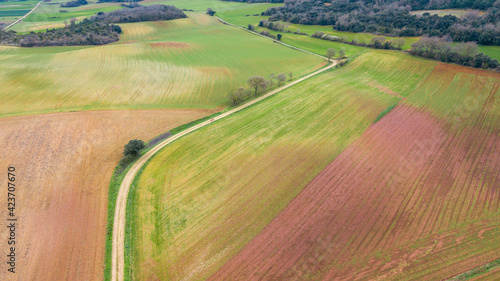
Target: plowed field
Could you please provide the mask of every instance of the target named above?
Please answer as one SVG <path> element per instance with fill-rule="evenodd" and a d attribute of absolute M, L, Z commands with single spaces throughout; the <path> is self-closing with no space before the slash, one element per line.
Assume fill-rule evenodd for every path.
<path fill-rule="evenodd" d="M 14 166 L 16 170 L 16 181 L 18 188 L 16 194 L 16 215 L 19 219 L 17 233 L 17 261 L 16 274 L 9 273 L 5 268 L 0 273 L 0 280 L 102 280 L 104 259 L 108 187 L 112 172 L 120 159 L 123 147 L 129 139 L 137 138 L 147 140 L 172 128 L 209 114 L 214 110 L 138 110 L 136 111 L 106 111 L 78 112 L 4 118 L 0 119 L 0 142 L 2 146 L 0 157 L 1 169 L 6 172 L 8 166 Z M 6 241 L 9 233 L 1 230 L 0 239 Z M 0 209 L 0 216 L 7 218 L 7 207 Z M 6 196 L 1 196 L 0 201 L 1 206 L 7 206 Z M 2 176 L 0 183 L 5 187 L 7 178 Z"/>
<path fill-rule="evenodd" d="M 252 280 L 256 279 L 299 280 L 344 280 L 349 279 L 438 280 L 450 277 L 498 258 L 500 226 L 500 107 L 499 74 L 443 64 L 435 64 L 430 74 L 420 77 L 422 82 L 399 92 L 408 98 L 367 130 L 363 136 L 341 154 L 302 191 L 273 222 L 218 272 L 212 276 L 211 280 Z M 378 52 L 379 65 L 372 69 L 361 62 L 357 65 L 363 77 L 376 69 L 379 77 L 392 77 L 386 85 L 395 91 L 398 80 L 403 81 L 404 76 L 385 71 L 403 55 L 391 55 Z M 359 57 L 360 61 L 369 61 L 375 57 Z M 407 62 L 406 67 L 410 72 L 416 68 Z M 414 78 L 407 75 L 408 82 Z"/>

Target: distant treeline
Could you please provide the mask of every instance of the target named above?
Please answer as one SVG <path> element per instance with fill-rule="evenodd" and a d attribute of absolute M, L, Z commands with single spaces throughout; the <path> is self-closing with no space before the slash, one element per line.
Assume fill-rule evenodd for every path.
<path fill-rule="evenodd" d="M 91 17 L 91 20 L 100 22 L 111 23 L 121 23 L 136 22 L 147 21 L 170 20 L 182 18 L 187 18 L 186 14 L 181 10 L 174 6 L 160 5 L 152 5 L 150 6 L 138 6 L 133 8 L 116 10 L 108 13 L 100 12 L 95 15 Z"/>
<path fill-rule="evenodd" d="M 0 43 L 2 44 L 17 45 L 23 47 L 46 46 L 58 46 L 81 45 L 100 45 L 114 42 L 119 40 L 119 33 L 121 33 L 121 29 L 119 26 L 100 23 L 87 19 L 85 19 L 79 23 L 75 23 L 77 20 L 72 20 L 70 24 L 63 28 L 57 29 L 48 29 L 44 32 L 36 33 L 32 32 L 28 34 L 20 35 L 13 31 L 4 32 L 0 32 Z"/>
<path fill-rule="evenodd" d="M 498 71 L 500 66 L 499 62 L 495 59 L 493 59 L 483 53 L 479 53 L 478 45 L 474 42 L 462 43 L 453 45 L 451 41 L 445 37 L 444 38 L 434 37 L 423 37 L 412 45 L 412 49 L 409 51 L 410 54 L 427 58 L 438 60 L 449 63 L 455 63 L 461 65 L 478 68 L 490 69 Z"/>
<path fill-rule="evenodd" d="M 474 41 L 486 45 L 500 45 L 500 1 L 490 0 L 473 1 L 469 0 L 371 0 L 359 1 L 337 0 L 287 0 L 284 6 L 270 8 L 261 14 L 269 17 L 270 21 L 280 21 L 309 25 L 332 25 L 335 30 L 360 33 L 365 32 L 399 37 L 406 36 L 441 36 L 450 35 L 456 41 Z M 481 17 L 478 12 L 468 12 L 462 19 L 449 15 L 442 17 L 426 13 L 422 16 L 412 15 L 410 11 L 425 9 L 448 9 L 451 8 L 482 9 L 487 11 Z"/>
<path fill-rule="evenodd" d="M 69 24 L 65 21 L 65 27 L 58 29 L 48 29 L 44 32 L 24 34 L 18 34 L 13 31 L 0 31 L 0 44 L 9 45 L 14 45 L 23 47 L 46 46 L 94 45 L 101 45 L 119 41 L 119 35 L 122 31 L 120 26 L 111 23 L 139 22 L 145 21 L 168 20 L 187 17 L 183 12 L 173 6 L 159 5 L 153 5 L 146 7 L 141 6 L 118 10 L 107 13 L 100 12 L 90 18 L 77 23 L 75 18 L 71 19 Z"/>
<path fill-rule="evenodd" d="M 350 41 L 346 38 L 342 38 L 340 37 L 327 34 L 321 31 L 317 31 L 310 36 L 312 37 L 330 41 L 339 42 L 351 45 L 373 48 L 378 49 L 397 50 L 401 50 L 403 45 L 407 42 L 402 38 L 397 38 L 389 40 L 382 36 L 373 37 L 369 43 L 359 42 L 356 38 Z"/>
<path fill-rule="evenodd" d="M 70 1 L 66 3 L 61 3 L 60 6 L 63 7 L 76 7 L 84 5 L 86 5 L 89 3 L 85 0 L 76 0 L 74 1 Z"/>

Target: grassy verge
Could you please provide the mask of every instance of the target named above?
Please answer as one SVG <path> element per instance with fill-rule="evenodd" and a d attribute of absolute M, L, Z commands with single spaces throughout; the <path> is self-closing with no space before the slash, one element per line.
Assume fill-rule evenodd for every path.
<path fill-rule="evenodd" d="M 155 146 L 151 146 L 141 152 L 140 156 L 130 163 L 125 167 L 118 165 L 115 169 L 108 188 L 108 201 L 106 242 L 105 259 L 104 280 L 111 280 L 111 262 L 113 229 L 116 201 L 120 186 L 123 180 L 123 179 L 135 162 L 147 152 Z M 182 125 L 170 130 L 170 137 L 184 130 L 222 114 L 225 111 L 221 111 Z M 134 184 L 132 184 L 131 190 L 129 193 L 130 198 L 127 202 L 127 222 L 131 220 L 129 209 L 133 201 L 133 189 Z M 130 239 L 128 232 L 129 228 L 126 228 L 126 232 L 125 243 L 126 247 L 125 252 L 125 265 L 128 266 L 127 257 L 130 252 L 128 247 Z M 139 176 L 143 169 L 141 168 L 138 174 Z M 126 278 L 129 278 L 127 272 L 125 272 Z M 144 167 L 148 164 L 146 163 L 143 167 Z"/>
<path fill-rule="evenodd" d="M 131 185 L 128 197 L 126 211 L 124 251 L 124 268 L 129 269 L 124 271 L 124 280 L 132 280 L 132 250 L 134 241 L 131 236 L 136 224 L 135 218 L 133 215 L 135 211 L 137 193 L 136 193 L 138 182 L 143 172 L 153 158 L 153 156 L 140 168 Z M 171 130 L 170 129 L 171 134 L 169 138 L 176 134 L 196 125 L 237 107 L 263 95 L 267 93 L 263 93 L 253 97 L 234 107 L 229 107 L 222 111 L 182 125 Z M 110 185 L 110 198 L 111 198 L 111 189 L 118 189 L 126 172 L 124 172 L 121 176 L 119 181 L 112 181 Z M 114 193 L 114 202 L 109 202 L 109 206 L 113 205 L 113 209 L 108 211 L 108 223 L 114 219 L 114 206 L 116 202 L 116 194 Z M 268 99 L 267 97 L 266 99 L 247 107 L 233 114 L 238 114 Z M 111 255 L 108 256 L 106 260 L 107 270 L 111 263 Z M 112 237 L 112 221 L 111 223 L 111 228 L 108 232 L 109 236 Z M 109 247 L 112 246 L 112 239 L 108 239 Z M 105 277 L 109 278 L 110 275 L 106 270 Z M 114 182 L 117 186 L 113 187 L 111 186 Z M 134 164 L 132 163 L 127 166 L 130 167 Z M 141 155 L 147 152 L 146 149 Z M 108 243 L 107 245 L 107 253 L 108 253 Z M 111 249 L 110 247 L 109 253 L 111 253 Z M 128 171 L 129 167 L 125 170 Z M 296 79 L 300 79 L 302 76 Z M 274 95 L 268 98 L 274 97 Z M 291 82 L 295 80 L 295 79 L 290 81 Z"/>
<path fill-rule="evenodd" d="M 385 110 L 375 119 L 374 123 L 378 122 L 381 119 L 387 114 L 400 103 L 398 102 L 394 104 L 389 107 Z"/>
<path fill-rule="evenodd" d="M 498 259 L 494 261 L 479 267 L 458 275 L 450 279 L 449 280 L 449 281 L 468 280 L 488 272 L 496 268 L 500 267 L 500 259 Z"/>

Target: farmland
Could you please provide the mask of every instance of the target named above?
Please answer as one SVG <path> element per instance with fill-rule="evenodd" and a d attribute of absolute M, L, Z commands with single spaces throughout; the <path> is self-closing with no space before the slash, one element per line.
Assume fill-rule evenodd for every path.
<path fill-rule="evenodd" d="M 17 252 L 20 256 L 16 277 L 9 277 L 8 280 L 102 280 L 106 224 L 108 187 L 110 177 L 121 156 L 122 147 L 129 139 L 136 138 L 147 140 L 170 129 L 209 114 L 214 110 L 119 110 L 117 111 L 93 111 L 61 113 L 3 118 L 0 119 L 0 140 L 4 147 L 0 160 L 2 170 L 7 170 L 7 166 L 14 166 L 18 172 L 17 211 L 21 222 L 18 231 L 22 236 Z M 0 238 L 6 242 L 8 232 L 1 231 Z M 8 206 L 4 195 L 0 200 L 2 206 Z M 2 208 L 1 213 L 2 217 L 7 217 L 7 208 Z M 6 270 L 0 274 L 7 281 Z M 6 186 L 6 180 L 4 176 L 0 181 Z"/>
<path fill-rule="evenodd" d="M 109 12 L 121 8 L 118 3 L 101 3 L 99 4 L 91 3 L 87 5 L 76 7 L 62 7 L 58 4 L 52 3 L 42 3 L 36 10 L 20 23 L 15 25 L 12 29 L 18 32 L 27 32 L 40 30 L 44 30 L 47 28 L 55 28 L 64 26 L 64 21 L 69 21 L 70 18 L 76 18 L 80 20 L 84 18 L 89 17 L 99 12 Z M 62 13 L 61 10 L 68 11 Z M 68 1 L 59 1 L 62 3 Z"/>
<path fill-rule="evenodd" d="M 437 15 L 443 17 L 441 16 L 452 15 L 458 17 L 463 17 L 468 13 L 477 13 L 480 15 L 484 14 L 484 12 L 475 10 L 471 10 L 453 9 L 444 9 L 442 10 L 429 10 L 411 11 L 410 13 L 414 15 L 423 15 L 424 13 L 428 13 L 431 15 Z"/>
<path fill-rule="evenodd" d="M 29 1 L 15 2 L 0 2 L 0 23 L 9 23 L 14 21 L 23 16 L 27 13 L 32 9 L 33 9 L 38 2 L 30 0 Z"/>
<path fill-rule="evenodd" d="M 319 68 L 325 64 L 321 59 L 275 44 L 270 41 L 221 24 L 215 19 L 202 14 L 189 13 L 189 18 L 167 22 L 151 22 L 122 24 L 123 33 L 120 41 L 114 44 L 102 46 L 24 48 L 0 47 L 0 84 L 3 88 L 0 92 L 0 137 L 9 152 L 0 156 L 1 163 L 16 165 L 24 181 L 33 185 L 19 192 L 19 201 L 26 207 L 18 214 L 25 219 L 19 232 L 23 234 L 23 246 L 18 250 L 30 257 L 21 260 L 19 280 L 102 280 L 104 262 L 108 185 L 113 170 L 120 158 L 123 145 L 132 138 L 148 139 L 172 128 L 222 109 L 230 92 L 245 85 L 248 77 L 254 75 L 268 76 L 272 73 L 293 73 L 296 78 Z M 2 240 L 8 234 L 2 231 Z"/>
<path fill-rule="evenodd" d="M 404 85 L 398 78 L 409 77 L 407 72 L 399 74 L 391 70 L 404 60 L 404 55 L 377 53 L 364 54 L 348 67 L 362 77 L 374 75 L 390 79 L 379 79 L 383 86 L 405 97 L 400 104 L 367 130 L 361 137 L 345 150 L 300 193 L 275 220 L 212 278 L 216 280 L 255 276 L 291 279 L 308 277 L 331 279 L 384 279 L 407 280 L 423 279 L 439 280 L 481 265 L 498 258 L 500 202 L 498 184 L 500 180 L 499 113 L 499 76 L 495 73 L 436 63 L 431 72 L 419 73 L 417 87 L 400 88 Z M 408 68 L 421 71 L 421 66 Z"/>
<path fill-rule="evenodd" d="M 345 66 L 332 68 L 301 82 L 296 80 L 325 66 L 327 61 L 220 22 L 217 17 L 244 28 L 265 18 L 259 12 L 282 4 L 259 3 L 251 4 L 214 0 L 144 0 L 141 5 L 166 4 L 188 9 L 186 19 L 121 24 L 120 40 L 108 45 L 23 48 L 0 45 L 0 141 L 5 151 L 0 157 L 4 172 L 8 166 L 16 167 L 20 243 L 17 280 L 109 280 L 110 270 L 111 243 L 118 241 L 125 253 L 125 280 L 442 280 L 483 268 L 472 280 L 498 279 L 500 270 L 492 265 L 499 259 L 500 226 L 500 74 L 415 57 L 400 51 L 377 50 L 313 38 L 309 36 L 268 30 L 271 35 L 283 34 L 282 42 L 324 56 L 328 48 L 346 50 Z M 61 8 L 59 4 L 68 0 L 55 0 L 42 6 L 12 29 L 23 33 L 61 27 L 72 17 L 82 20 L 100 11 L 121 10 L 120 3 L 95 3 L 73 8 Z M 111 175 L 123 154 L 123 145 L 132 139 L 147 140 L 174 129 L 177 134 L 149 160 L 132 169 L 129 199 L 113 200 L 121 178 Z M 287 83 L 297 83 L 233 114 L 228 95 L 240 87 L 249 88 L 248 77 L 284 73 Z M 334 31 L 331 26 L 290 24 L 290 29 L 310 33 L 317 31 L 367 42 L 377 35 Z M 0 21 L 10 21 L 39 2 L 32 0 L 0 4 Z M 127 206 L 125 220 L 113 226 L 125 226 L 125 244 L 111 234 L 114 206 Z M 176 139 L 191 121 L 204 117 L 206 121 L 200 129 Z M 482 52 L 500 60 L 500 46 L 479 46 Z M 215 18 L 204 14 L 208 6 L 216 11 Z M 419 38 L 406 38 L 405 50 Z M 1 231 L 0 240 L 6 241 L 9 233 Z M 227 112 L 212 119 L 210 113 Z M 277 78 L 263 84 L 277 84 Z M 267 29 L 255 26 L 257 33 Z M 0 215 L 8 217 L 5 207 Z M 0 204 L 7 205 L 5 195 Z"/>
<path fill-rule="evenodd" d="M 384 81 L 385 77 L 352 78 L 352 73 L 338 70 L 304 82 L 226 120 L 217 122 L 212 125 L 175 142 L 154 157 L 143 172 L 134 195 L 131 230 L 133 239 L 131 260 L 134 279 L 182 279 L 202 279 L 207 277 L 240 249 L 272 220 L 309 181 L 368 127 L 384 109 L 401 99 L 382 87 L 372 87 Z M 430 72 L 433 67 L 424 61 L 417 60 L 418 64 Z M 410 87 L 416 86 L 417 80 Z"/>
<path fill-rule="evenodd" d="M 253 75 L 261 75 L 267 77 L 270 73 L 292 72 L 298 77 L 321 67 L 324 63 L 320 59 L 273 43 L 228 26 L 223 25 L 213 18 L 198 14 L 190 14 L 190 18 L 166 22 L 153 22 L 122 24 L 123 34 L 121 40 L 115 44 L 93 47 L 14 48 L 8 47 L 0 47 L 0 66 L 3 70 L 0 76 L 0 84 L 5 85 L 0 94 L 0 115 L 14 115 L 76 110 L 103 109 L 119 109 L 134 108 L 139 109 L 162 108 L 214 108 L 225 104 L 228 94 L 238 87 L 245 86 L 247 78 Z M 228 42 L 219 38 L 232 38 Z M 89 57 L 98 58 L 89 61 Z M 244 57 L 241 50 L 245 50 Z"/>

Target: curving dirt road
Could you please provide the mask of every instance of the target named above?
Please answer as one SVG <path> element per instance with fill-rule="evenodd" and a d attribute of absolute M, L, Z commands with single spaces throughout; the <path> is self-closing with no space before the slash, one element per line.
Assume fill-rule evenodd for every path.
<path fill-rule="evenodd" d="M 258 98 L 238 107 L 224 113 L 212 119 L 199 124 L 177 134 L 167 139 L 156 146 L 145 154 L 133 165 L 124 178 L 119 190 L 116 203 L 113 228 L 112 247 L 112 266 L 111 270 L 112 274 L 111 281 L 124 281 L 124 244 L 126 213 L 126 205 L 130 187 L 137 173 L 146 162 L 161 149 L 170 143 L 186 135 L 211 123 L 226 117 L 269 97 L 281 91 L 334 67 L 338 63 L 334 60 L 332 64 L 303 77 L 291 83 L 270 92 Z M 308 53 L 310 52 L 293 47 L 295 49 Z M 327 58 L 316 54 L 315 55 L 323 58 L 327 61 Z M 236 25 L 228 24 L 234 26 Z"/>

